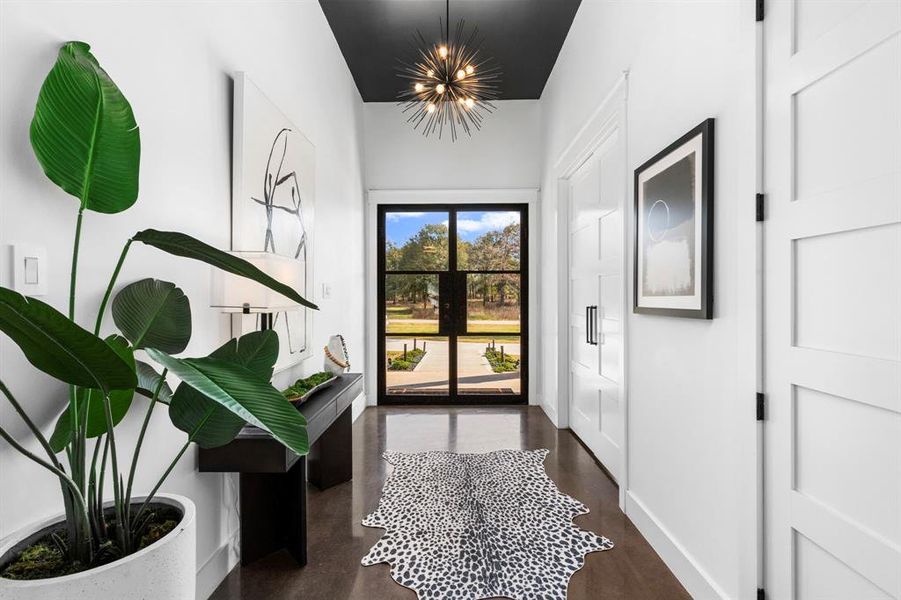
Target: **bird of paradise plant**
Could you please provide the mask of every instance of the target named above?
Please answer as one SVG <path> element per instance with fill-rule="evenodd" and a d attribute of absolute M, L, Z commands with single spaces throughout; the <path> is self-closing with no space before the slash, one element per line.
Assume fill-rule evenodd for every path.
<path fill-rule="evenodd" d="M 54 538 L 76 571 L 86 569 L 137 551 L 147 521 L 149 505 L 171 471 L 192 443 L 209 448 L 230 442 L 247 422 L 263 429 L 299 455 L 309 452 L 304 417 L 269 383 L 278 351 L 278 339 L 273 331 L 257 332 L 233 339 L 205 357 L 178 357 L 192 336 L 189 299 L 174 283 L 148 278 L 117 288 L 119 274 L 132 246 L 140 244 L 251 279 L 313 310 L 317 306 L 249 263 L 182 233 L 147 229 L 134 234 L 121 250 L 90 331 L 75 322 L 78 262 L 83 218 L 87 212 L 111 214 L 127 210 L 138 199 L 140 133 L 128 100 L 91 53 L 86 42 L 64 43 L 39 93 L 29 136 L 35 155 L 48 178 L 79 201 L 72 254 L 67 315 L 37 299 L 0 287 L 0 330 L 15 342 L 33 366 L 68 386 L 68 399 L 51 436 L 46 437 L 11 390 L 0 380 L 0 390 L 43 450 L 33 453 L 1 427 L 0 435 L 10 446 L 58 478 L 65 515 L 64 532 Z M 167 406 L 172 423 L 188 437 L 142 503 L 133 503 L 133 487 L 151 416 L 157 405 Z M 116 430 L 138 396 L 145 399 L 143 420 L 130 461 L 122 462 Z M 108 306 L 119 333 L 100 338 Z M 112 508 L 105 507 L 104 488 L 112 488 Z M 182 381 L 173 392 L 167 380 L 172 374 Z"/>

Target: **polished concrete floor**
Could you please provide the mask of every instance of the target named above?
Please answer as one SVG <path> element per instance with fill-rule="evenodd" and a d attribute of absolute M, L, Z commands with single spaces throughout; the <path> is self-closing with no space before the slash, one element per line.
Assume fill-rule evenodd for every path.
<path fill-rule="evenodd" d="M 322 492 L 310 486 L 308 496 L 308 566 L 298 570 L 286 553 L 278 553 L 245 567 L 236 567 L 214 593 L 211 600 L 263 599 L 270 600 L 352 599 L 367 600 L 415 600 L 415 593 L 396 584 L 390 577 L 388 565 L 360 566 L 360 560 L 378 539 L 383 531 L 360 526 L 361 519 L 376 508 L 388 470 L 380 455 L 385 449 L 400 451 L 448 450 L 458 452 L 484 452 L 504 448 L 551 449 L 544 467 L 561 490 L 586 504 L 592 513 L 576 518 L 576 524 L 610 538 L 616 545 L 611 551 L 589 554 L 584 567 L 573 576 L 569 588 L 569 599 L 677 600 L 690 597 L 630 521 L 617 507 L 617 487 L 606 477 L 577 439 L 568 431 L 555 430 L 539 407 L 493 407 L 427 408 L 381 407 L 367 409 L 354 425 L 354 480 Z"/>

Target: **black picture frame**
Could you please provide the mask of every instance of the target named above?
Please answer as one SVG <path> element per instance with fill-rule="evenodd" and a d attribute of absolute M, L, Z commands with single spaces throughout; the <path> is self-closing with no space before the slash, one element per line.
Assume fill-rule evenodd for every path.
<path fill-rule="evenodd" d="M 634 170 L 634 217 L 633 236 L 634 250 L 633 273 L 633 313 L 702 319 L 712 319 L 714 302 L 714 177 L 715 155 L 714 135 L 715 119 L 708 118 Z M 649 171 L 659 167 L 660 163 L 678 151 L 685 152 L 688 143 L 701 149 L 700 161 L 695 153 L 693 165 L 692 191 L 700 184 L 700 198 L 693 194 L 692 231 L 694 245 L 690 249 L 689 259 L 693 294 L 654 295 L 646 294 L 643 278 L 646 262 L 642 233 L 644 208 L 646 204 L 642 187 L 654 178 L 667 172 L 671 167 L 667 167 L 652 175 L 645 175 Z M 667 219 L 665 227 L 669 227 L 670 209 L 664 200 Z M 700 255 L 700 266 L 695 265 Z M 680 183 L 685 184 L 684 175 Z"/>

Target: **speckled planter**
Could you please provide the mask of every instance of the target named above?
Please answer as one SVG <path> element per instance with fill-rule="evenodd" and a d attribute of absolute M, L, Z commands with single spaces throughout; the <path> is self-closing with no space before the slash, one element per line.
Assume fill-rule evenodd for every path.
<path fill-rule="evenodd" d="M 155 599 L 178 600 L 195 600 L 196 564 L 196 530 L 195 507 L 192 501 L 186 497 L 170 494 L 157 494 L 152 502 L 171 505 L 183 513 L 183 518 L 177 527 L 159 541 L 136 553 L 117 561 L 91 570 L 57 578 L 27 581 L 18 581 L 0 578 L 0 600 L 148 600 Z M 61 522 L 63 516 L 59 515 L 26 527 L 0 542 L 0 558 L 5 558 L 7 553 L 49 527 Z M 135 498 L 133 502 L 140 502 L 144 498 Z"/>

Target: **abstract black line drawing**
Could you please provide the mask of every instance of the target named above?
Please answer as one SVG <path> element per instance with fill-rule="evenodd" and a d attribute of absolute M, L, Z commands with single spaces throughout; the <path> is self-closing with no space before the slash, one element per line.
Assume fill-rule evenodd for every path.
<path fill-rule="evenodd" d="M 277 253 L 272 229 L 273 211 L 279 210 L 293 216 L 297 219 L 300 230 L 300 238 L 293 254 L 294 258 L 306 260 L 306 242 L 307 236 L 302 211 L 302 202 L 299 181 L 295 170 L 282 175 L 291 129 L 283 127 L 276 135 L 270 150 L 263 181 L 263 200 L 252 196 L 252 200 L 265 208 L 267 223 L 264 244 L 264 250 L 270 252 Z M 277 196 L 278 192 L 286 188 L 290 191 L 290 202 L 286 205 L 278 203 Z M 280 147 L 281 154 L 277 158 L 278 166 L 273 172 L 273 157 Z"/>
<path fill-rule="evenodd" d="M 252 254 L 273 254 L 298 261 L 303 282 L 296 286 L 305 297 L 312 297 L 313 281 L 312 275 L 315 195 L 315 148 L 299 128 L 244 73 L 235 73 L 232 205 L 232 250 Z M 311 355 L 312 311 L 301 308 L 272 313 L 272 326 L 279 337 L 279 357 L 276 363 L 277 370 L 291 366 Z M 259 319 L 249 315 L 241 324 L 242 329 L 250 331 L 260 326 Z"/>

